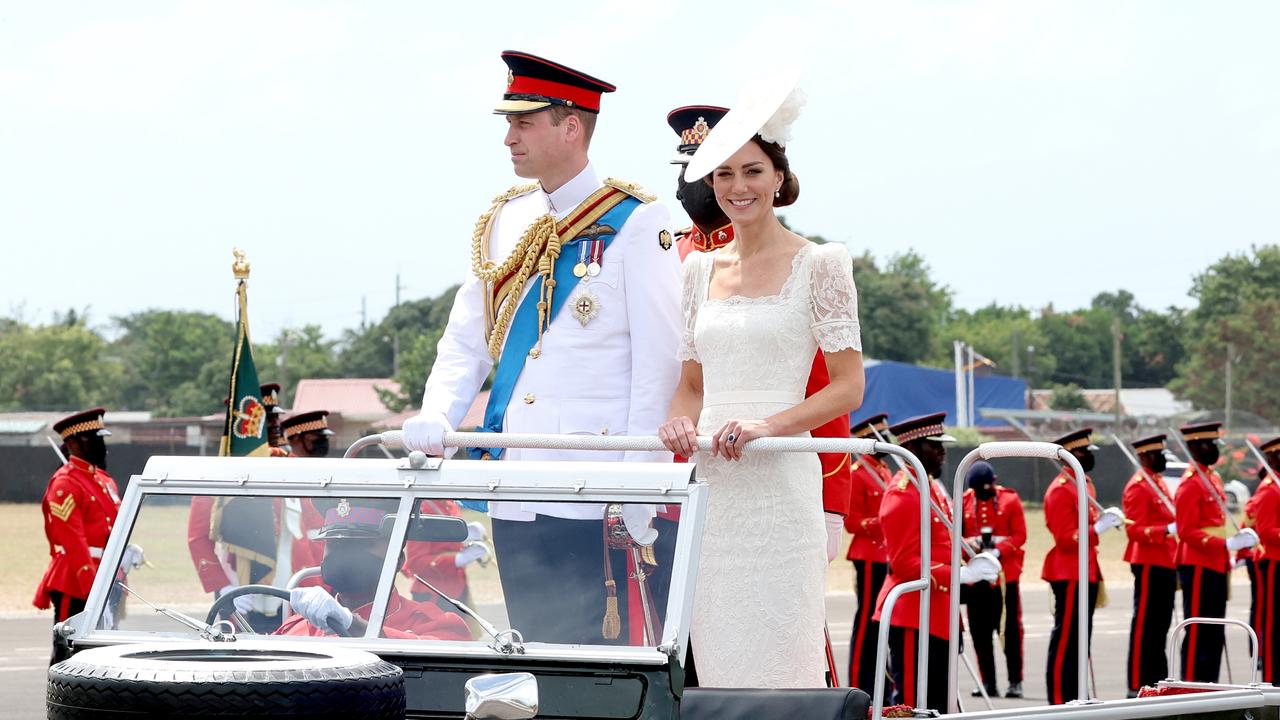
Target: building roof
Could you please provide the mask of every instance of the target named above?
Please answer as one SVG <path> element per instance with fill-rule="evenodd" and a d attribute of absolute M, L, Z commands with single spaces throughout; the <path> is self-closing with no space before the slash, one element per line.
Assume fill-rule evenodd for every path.
<path fill-rule="evenodd" d="M 1125 389 L 1121 388 L 1120 397 L 1122 413 L 1127 416 L 1165 418 L 1180 415 L 1191 410 L 1191 403 L 1177 399 L 1172 392 L 1164 388 L 1143 388 Z M 1115 390 L 1111 389 L 1081 389 L 1080 392 L 1092 412 L 1114 415 Z M 1054 392 L 1050 389 L 1037 389 L 1032 391 L 1031 410 L 1049 410 L 1049 403 Z"/>
<path fill-rule="evenodd" d="M 334 379 L 301 379 L 296 389 L 290 411 L 294 413 L 316 410 L 327 410 L 332 413 L 340 414 L 349 421 L 372 421 L 386 417 L 389 412 L 378 396 L 377 389 L 380 388 L 394 392 L 399 392 L 399 385 L 392 379 L 348 378 Z"/>

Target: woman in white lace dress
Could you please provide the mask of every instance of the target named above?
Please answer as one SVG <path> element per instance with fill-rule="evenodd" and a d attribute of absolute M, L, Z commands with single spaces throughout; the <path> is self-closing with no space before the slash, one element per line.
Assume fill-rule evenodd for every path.
<path fill-rule="evenodd" d="M 784 152 L 786 118 L 779 129 L 776 116 L 788 111 L 786 87 L 766 110 L 724 116 L 686 170 L 686 181 L 696 181 L 706 169 L 718 202 L 734 225 L 735 241 L 715 252 L 690 254 L 684 266 L 684 309 L 686 326 L 681 349 L 682 377 L 671 405 L 671 418 L 658 432 L 671 451 L 695 458 L 710 488 L 708 518 L 703 537 L 690 640 L 701 685 L 719 687 L 820 687 L 824 685 L 825 549 L 821 469 L 817 454 L 743 454 L 744 443 L 764 436 L 798 436 L 860 405 L 864 383 L 852 261 L 843 245 L 816 245 L 782 227 L 773 209 L 795 201 L 800 187 Z M 805 390 L 814 355 L 823 350 L 832 382 L 806 400 Z M 694 455 L 697 434 L 713 435 L 713 452 Z"/>

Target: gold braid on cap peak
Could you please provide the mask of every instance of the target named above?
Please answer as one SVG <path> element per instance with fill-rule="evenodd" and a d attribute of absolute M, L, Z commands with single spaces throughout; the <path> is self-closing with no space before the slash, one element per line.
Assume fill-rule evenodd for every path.
<path fill-rule="evenodd" d="M 544 265 L 554 269 L 554 256 L 548 264 L 543 262 L 548 246 L 554 242 L 555 256 L 559 255 L 559 239 L 557 235 L 555 218 L 548 213 L 538 217 L 525 231 L 513 250 L 501 264 L 496 264 L 488 257 L 488 247 L 494 219 L 499 211 L 509 200 L 537 189 L 537 184 L 517 185 L 495 198 L 491 207 L 478 218 L 473 234 L 472 253 L 472 268 L 474 273 L 486 286 L 486 300 L 487 342 L 490 355 L 496 361 L 499 357 L 525 285 L 536 269 L 541 272 Z M 551 281 L 551 287 L 544 281 L 543 296 L 540 300 L 539 345 L 541 340 L 544 306 L 549 309 L 554 280 L 548 273 L 545 279 Z M 498 307 L 493 307 L 495 285 L 510 275 L 502 298 L 497 298 Z"/>

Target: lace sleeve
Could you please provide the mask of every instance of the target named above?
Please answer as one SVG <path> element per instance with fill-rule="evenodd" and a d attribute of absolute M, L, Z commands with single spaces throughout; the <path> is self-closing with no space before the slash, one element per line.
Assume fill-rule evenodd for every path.
<path fill-rule="evenodd" d="M 686 258 L 683 264 L 682 299 L 682 309 L 684 317 L 684 326 L 677 356 L 678 361 L 692 360 L 700 362 L 696 349 L 694 332 L 702 282 L 702 268 L 701 263 L 705 253 L 695 251 Z"/>
<path fill-rule="evenodd" d="M 852 275 L 852 261 L 846 247 L 836 244 L 828 244 L 815 248 L 811 270 L 811 286 L 812 331 L 819 348 L 824 352 L 836 352 L 847 349 L 862 350 L 858 317 L 856 288 Z"/>

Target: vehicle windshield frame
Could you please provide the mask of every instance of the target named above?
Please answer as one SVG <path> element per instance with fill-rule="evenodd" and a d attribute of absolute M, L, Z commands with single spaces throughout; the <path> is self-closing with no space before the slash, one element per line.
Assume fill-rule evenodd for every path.
<path fill-rule="evenodd" d="M 680 512 L 667 612 L 659 645 L 641 646 L 525 642 L 523 657 L 533 659 L 663 664 L 687 645 L 696 562 L 706 507 L 707 485 L 694 481 L 695 466 L 691 463 L 541 462 L 448 460 L 416 469 L 405 459 L 204 458 L 188 457 L 153 457 L 141 474 L 133 476 L 122 499 L 116 527 L 103 551 L 102 568 L 117 568 L 147 498 L 167 495 L 396 498 L 400 499 L 388 547 L 403 547 L 413 507 L 423 498 L 487 501 L 679 504 Z M 380 631 L 399 567 L 398 553 L 386 552 L 365 636 L 356 638 L 289 638 L 297 641 L 344 643 L 383 655 L 498 657 L 487 634 L 470 641 L 410 640 L 369 636 Z M 97 628 L 115 573 L 100 571 L 94 581 L 84 612 L 68 622 L 75 642 L 86 646 L 171 639 L 191 640 L 188 632 L 141 631 Z"/>

